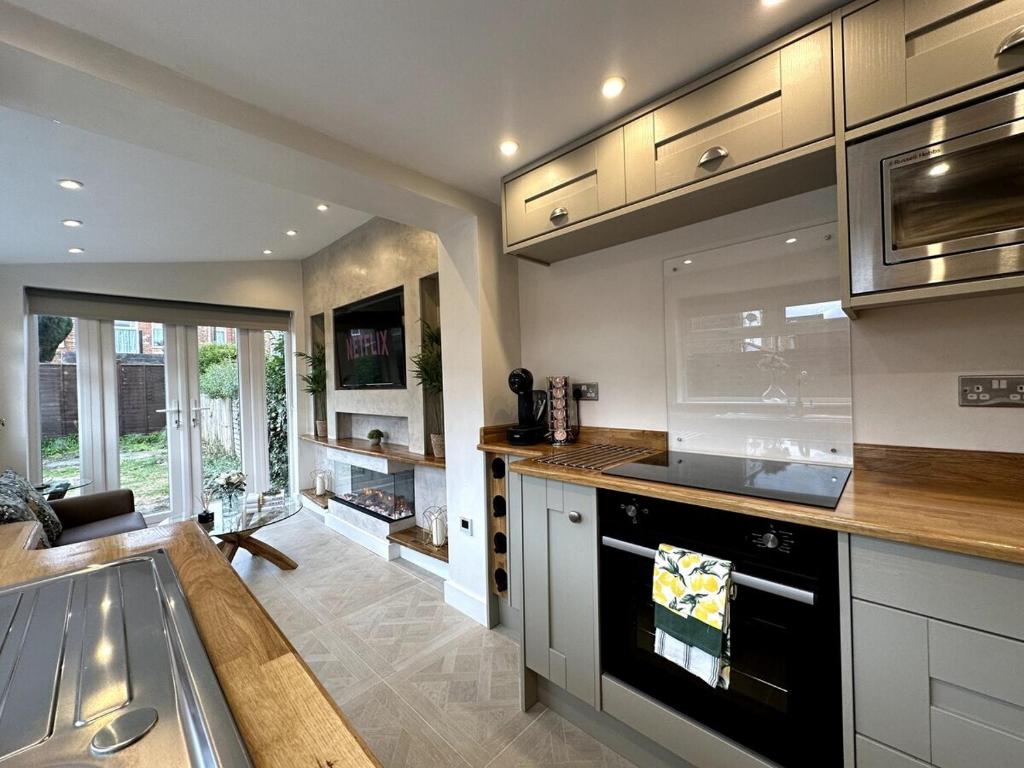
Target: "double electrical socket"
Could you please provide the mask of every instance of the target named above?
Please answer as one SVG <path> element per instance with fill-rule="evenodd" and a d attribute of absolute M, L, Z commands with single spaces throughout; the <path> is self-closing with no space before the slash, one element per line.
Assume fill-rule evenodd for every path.
<path fill-rule="evenodd" d="M 582 401 L 597 401 L 599 398 L 599 389 L 597 383 L 573 383 L 572 388 L 573 398 Z"/>
<path fill-rule="evenodd" d="M 959 376 L 959 405 L 967 407 L 1024 407 L 1024 376 L 988 375 Z"/>

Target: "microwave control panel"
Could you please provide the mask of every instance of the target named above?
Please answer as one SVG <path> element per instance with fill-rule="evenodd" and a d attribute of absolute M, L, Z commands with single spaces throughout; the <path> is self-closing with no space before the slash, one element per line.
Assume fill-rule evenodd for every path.
<path fill-rule="evenodd" d="M 1024 376 L 990 375 L 959 376 L 959 405 L 966 407 L 1024 407 Z"/>

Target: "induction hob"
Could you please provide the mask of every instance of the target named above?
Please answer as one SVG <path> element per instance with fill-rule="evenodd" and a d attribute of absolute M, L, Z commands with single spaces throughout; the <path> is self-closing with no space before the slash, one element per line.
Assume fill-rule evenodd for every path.
<path fill-rule="evenodd" d="M 754 458 L 679 452 L 663 452 L 653 456 L 605 470 L 604 474 L 797 503 L 832 509 L 836 507 L 851 472 L 850 468 L 844 467 Z"/>

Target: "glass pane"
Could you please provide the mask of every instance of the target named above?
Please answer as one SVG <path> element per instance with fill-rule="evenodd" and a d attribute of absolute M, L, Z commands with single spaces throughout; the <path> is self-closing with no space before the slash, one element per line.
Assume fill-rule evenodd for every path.
<path fill-rule="evenodd" d="M 155 329 L 162 335 L 163 325 L 145 322 L 115 322 L 115 336 L 119 445 L 120 486 L 134 491 L 136 510 L 147 516 L 158 516 L 170 513 L 170 499 L 166 413 L 160 411 L 166 408 L 165 365 L 164 348 L 153 344 Z"/>
<path fill-rule="evenodd" d="M 1024 133 L 947 154 L 930 162 L 920 162 L 890 171 L 893 249 L 899 249 L 938 243 L 1024 227 Z"/>
<path fill-rule="evenodd" d="M 288 490 L 289 484 L 288 417 L 286 395 L 286 374 L 285 333 L 281 331 L 264 331 L 266 399 L 266 416 L 268 435 L 270 486 L 272 490 Z"/>
<path fill-rule="evenodd" d="M 78 495 L 81 482 L 77 387 L 77 340 L 78 320 L 69 317 L 39 316 L 37 320 L 39 358 L 38 375 L 38 394 L 40 422 L 42 483 L 51 485 L 45 492 L 55 495 L 61 493 L 58 484 L 67 483 L 66 496 Z"/>
<path fill-rule="evenodd" d="M 665 297 L 670 446 L 674 450 L 847 464 L 852 461 L 852 414 L 849 322 L 839 302 L 839 261 L 836 257 L 834 225 L 823 226 L 733 245 L 668 262 Z"/>
<path fill-rule="evenodd" d="M 201 326 L 198 330 L 199 349 L 198 356 L 200 387 L 199 419 L 200 423 L 203 488 L 212 489 L 218 476 L 227 472 L 242 471 L 241 428 L 239 401 L 238 335 L 236 329 Z"/>

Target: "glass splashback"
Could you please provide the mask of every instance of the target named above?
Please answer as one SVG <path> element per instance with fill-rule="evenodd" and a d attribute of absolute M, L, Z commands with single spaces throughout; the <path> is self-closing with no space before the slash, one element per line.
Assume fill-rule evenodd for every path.
<path fill-rule="evenodd" d="M 679 257 L 665 263 L 665 293 L 669 450 L 852 465 L 852 420 L 849 321 L 840 306 L 835 224 L 828 224 Z"/>

